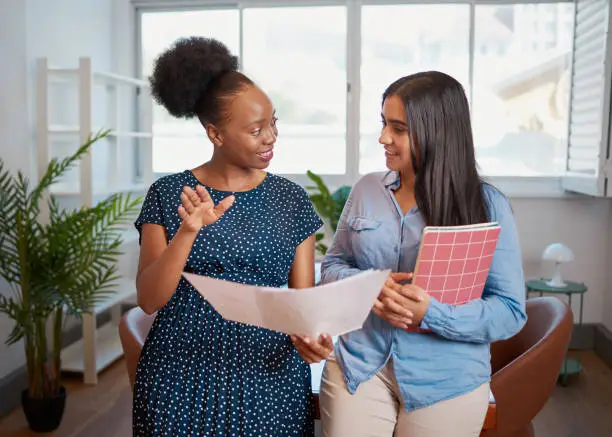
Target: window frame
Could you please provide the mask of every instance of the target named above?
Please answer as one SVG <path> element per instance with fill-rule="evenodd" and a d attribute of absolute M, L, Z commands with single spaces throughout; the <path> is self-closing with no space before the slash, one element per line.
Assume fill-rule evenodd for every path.
<path fill-rule="evenodd" d="M 244 9 L 251 8 L 323 6 L 346 6 L 347 29 L 346 54 L 347 63 L 346 94 L 346 145 L 345 149 L 346 169 L 344 175 L 322 175 L 326 182 L 331 188 L 353 184 L 359 179 L 360 139 L 360 99 L 361 83 L 360 79 L 361 59 L 361 6 L 369 5 L 434 4 L 467 4 L 470 8 L 469 52 L 469 98 L 471 103 L 474 77 L 475 7 L 479 5 L 574 3 L 575 0 L 420 0 L 413 1 L 407 0 L 130 0 L 135 12 L 136 71 L 139 76 L 142 68 L 141 47 L 141 18 L 143 13 L 194 10 L 238 9 L 240 28 L 240 52 L 238 56 L 242 59 L 242 19 Z M 564 185 L 565 174 L 550 176 L 505 176 L 483 175 L 483 178 L 497 187 L 510 197 L 521 198 L 559 198 L 574 197 L 578 194 L 567 191 Z M 303 186 L 312 184 L 305 174 L 279 174 Z M 167 173 L 155 173 L 156 178 L 163 176 Z"/>

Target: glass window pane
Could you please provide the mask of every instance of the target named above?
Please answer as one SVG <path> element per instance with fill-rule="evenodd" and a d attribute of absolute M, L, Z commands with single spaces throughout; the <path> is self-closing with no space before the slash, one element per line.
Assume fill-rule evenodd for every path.
<path fill-rule="evenodd" d="M 275 155 L 269 168 L 271 172 L 289 174 L 302 174 L 309 170 L 323 174 L 346 174 L 346 7 L 297 7 L 245 9 L 243 16 L 243 71 L 266 92 L 277 109 L 279 136 L 276 144 Z"/>
<path fill-rule="evenodd" d="M 478 162 L 484 175 L 530 176 L 558 175 L 564 172 L 567 142 L 569 94 L 570 57 L 572 46 L 573 5 L 569 3 L 547 4 L 529 4 L 494 6 L 475 6 L 474 87 L 473 120 Z"/>
<path fill-rule="evenodd" d="M 469 5 L 444 4 L 440 5 L 404 5 L 362 6 L 361 94 L 360 127 L 360 157 L 359 170 L 361 174 L 386 170 L 383 148 L 378 142 L 381 126 L 380 118 L 382 93 L 386 87 L 396 79 L 419 71 L 430 70 L 438 70 L 451 75 L 462 83 L 468 94 L 469 54 Z"/>
<path fill-rule="evenodd" d="M 180 37 L 199 36 L 214 38 L 224 43 L 235 55 L 239 55 L 239 11 L 235 10 L 210 10 L 142 13 L 141 36 L 142 76 L 147 77 L 151 74 L 153 63 L 156 57 Z M 153 113 L 153 173 L 171 173 L 194 167 L 208 160 L 212 155 L 212 146 L 203 128 L 197 119 L 189 120 L 178 119 L 169 114 L 163 107 L 154 104 Z"/>

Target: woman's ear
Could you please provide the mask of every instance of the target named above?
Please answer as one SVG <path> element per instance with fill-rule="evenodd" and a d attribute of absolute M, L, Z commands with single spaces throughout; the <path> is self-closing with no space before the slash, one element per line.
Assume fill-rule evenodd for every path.
<path fill-rule="evenodd" d="M 207 134 L 208 137 L 215 147 L 216 146 L 221 147 L 223 144 L 223 138 L 221 133 L 219 129 L 212 124 L 208 123 L 205 127 Z"/>

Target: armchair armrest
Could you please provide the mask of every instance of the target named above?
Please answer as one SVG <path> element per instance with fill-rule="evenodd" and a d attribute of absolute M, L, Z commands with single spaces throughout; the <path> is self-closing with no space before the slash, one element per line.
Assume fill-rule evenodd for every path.
<path fill-rule="evenodd" d="M 497 408 L 497 429 L 502 429 L 504 435 L 523 429 L 528 426 L 542 408 L 554 390 L 569 342 L 573 325 L 572 313 L 566 303 L 558 302 L 566 308 L 551 315 L 545 307 L 534 308 L 529 314 L 530 321 L 520 333 L 510 339 L 492 344 L 491 348 L 493 360 L 494 373 L 491 380 L 491 389 L 495 397 Z M 513 355 L 517 356 L 500 369 L 495 369 L 496 364 L 501 362 L 500 357 L 508 357 Z M 550 317 L 560 317 L 555 323 L 551 323 Z"/>

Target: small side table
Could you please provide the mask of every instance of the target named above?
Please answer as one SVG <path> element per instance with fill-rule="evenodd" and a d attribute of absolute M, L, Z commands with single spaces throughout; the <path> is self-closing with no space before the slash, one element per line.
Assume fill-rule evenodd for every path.
<path fill-rule="evenodd" d="M 584 283 L 565 281 L 566 286 L 562 287 L 555 287 L 547 284 L 548 278 L 534 279 L 526 281 L 526 296 L 533 292 L 538 293 L 541 297 L 545 294 L 563 294 L 567 296 L 569 305 L 571 308 L 572 300 L 572 295 L 577 294 L 580 296 L 579 326 L 582 326 L 583 318 L 583 305 L 584 295 L 588 289 Z M 580 373 L 582 369 L 578 352 L 575 358 L 566 357 L 563 364 L 560 374 L 562 377 L 562 385 L 567 386 L 567 376 Z"/>

